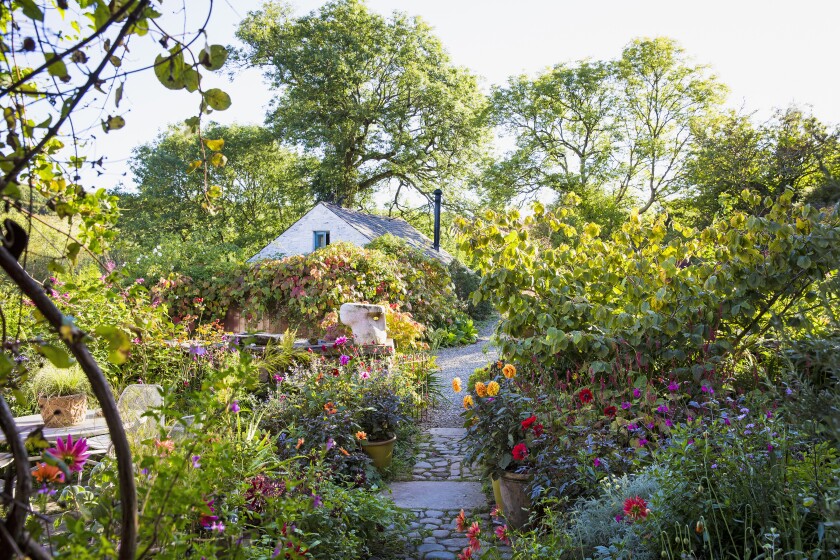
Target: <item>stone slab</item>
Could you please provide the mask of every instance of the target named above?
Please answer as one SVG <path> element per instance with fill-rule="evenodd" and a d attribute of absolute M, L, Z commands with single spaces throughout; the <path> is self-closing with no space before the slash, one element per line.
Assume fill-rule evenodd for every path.
<path fill-rule="evenodd" d="M 447 436 L 451 436 L 462 437 L 466 435 L 466 428 L 432 428 L 427 431 L 432 435 Z"/>
<path fill-rule="evenodd" d="M 409 482 L 398 482 L 390 484 L 391 498 L 397 506 L 409 509 L 426 509 L 445 510 L 474 509 L 486 506 L 487 502 L 480 482 L 447 481 L 411 481 Z"/>

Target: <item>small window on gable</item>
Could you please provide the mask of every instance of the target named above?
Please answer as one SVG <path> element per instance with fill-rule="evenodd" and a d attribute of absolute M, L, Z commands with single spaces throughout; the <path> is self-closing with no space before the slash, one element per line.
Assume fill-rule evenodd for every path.
<path fill-rule="evenodd" d="M 326 246 L 330 244 L 330 231 L 314 231 L 313 251 Z"/>

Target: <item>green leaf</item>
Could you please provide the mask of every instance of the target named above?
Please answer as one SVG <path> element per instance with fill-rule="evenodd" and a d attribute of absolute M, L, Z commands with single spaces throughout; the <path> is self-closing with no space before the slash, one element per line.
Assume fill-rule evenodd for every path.
<path fill-rule="evenodd" d="M 207 69 L 213 71 L 220 69 L 224 64 L 228 57 L 227 49 L 221 45 L 213 45 L 203 48 L 199 55 L 199 63 Z"/>
<path fill-rule="evenodd" d="M 805 269 L 809 268 L 811 264 L 811 259 L 807 256 L 803 255 L 798 258 L 797 262 L 797 266 L 798 266 L 803 269 Z"/>
<path fill-rule="evenodd" d="M 115 106 L 118 107 L 120 103 L 123 96 L 124 86 L 124 82 L 123 82 L 116 88 L 115 95 Z"/>
<path fill-rule="evenodd" d="M 101 325 L 96 328 L 94 332 L 105 339 L 108 343 L 109 353 L 109 361 L 117 365 L 124 363 L 127 359 L 131 346 L 130 338 L 122 329 L 116 326 Z"/>
<path fill-rule="evenodd" d="M 215 167 L 222 167 L 227 163 L 227 158 L 222 154 L 218 152 L 214 152 L 209 159 L 210 163 Z"/>
<path fill-rule="evenodd" d="M 115 55 L 109 56 L 109 60 L 113 66 L 118 68 L 120 67 L 122 63 L 120 58 Z"/>
<path fill-rule="evenodd" d="M 22 9 L 23 12 L 28 18 L 43 22 L 44 20 L 44 14 L 40 8 L 35 4 L 34 0 L 18 0 L 18 4 Z"/>
<path fill-rule="evenodd" d="M 35 350 L 50 361 L 55 366 L 62 369 L 71 367 L 75 362 L 70 356 L 68 352 L 64 349 L 50 344 L 42 344 L 38 345 L 35 345 Z"/>
<path fill-rule="evenodd" d="M 49 75 L 60 78 L 64 78 L 68 75 L 66 66 L 63 60 L 58 59 L 56 53 L 44 53 L 45 61 L 49 64 L 47 68 Z"/>
<path fill-rule="evenodd" d="M 14 362 L 5 352 L 0 355 L 0 385 L 4 385 L 9 375 L 12 371 L 14 367 Z"/>
<path fill-rule="evenodd" d="M 161 84 L 169 89 L 176 90 L 184 89 L 183 62 L 183 53 L 179 52 L 177 54 L 166 56 L 158 55 L 155 60 L 154 72 Z"/>
<path fill-rule="evenodd" d="M 208 106 L 216 110 L 223 111 L 229 108 L 231 104 L 230 96 L 225 92 L 217 88 L 213 88 L 204 93 L 204 99 Z"/>
<path fill-rule="evenodd" d="M 102 121 L 102 128 L 106 133 L 112 130 L 118 130 L 124 127 L 126 123 L 125 119 L 120 116 L 109 116 L 107 120 Z"/>
<path fill-rule="evenodd" d="M 185 89 L 189 92 L 194 92 L 198 90 L 200 83 L 201 75 L 195 70 L 191 68 L 184 69 L 183 77 L 184 85 Z"/>
<path fill-rule="evenodd" d="M 193 172 L 202 166 L 202 160 L 195 160 L 190 163 L 190 164 L 187 170 L 188 174 Z"/>

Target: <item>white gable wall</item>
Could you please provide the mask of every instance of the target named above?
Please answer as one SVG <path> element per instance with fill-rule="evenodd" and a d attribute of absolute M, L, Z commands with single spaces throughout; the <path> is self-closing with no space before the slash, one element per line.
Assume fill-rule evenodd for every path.
<path fill-rule="evenodd" d="M 307 254 L 313 251 L 313 231 L 330 231 L 330 243 L 345 241 L 360 246 L 366 245 L 372 240 L 361 233 L 323 205 L 318 204 L 256 255 L 249 260 L 254 261 L 301 254 Z"/>

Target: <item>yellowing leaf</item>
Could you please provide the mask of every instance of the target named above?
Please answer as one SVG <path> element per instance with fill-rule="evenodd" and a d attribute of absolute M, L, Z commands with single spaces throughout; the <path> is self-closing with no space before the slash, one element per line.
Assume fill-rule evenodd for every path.
<path fill-rule="evenodd" d="M 213 151 L 221 151 L 224 146 L 224 139 L 204 139 L 204 142 L 207 148 Z"/>

